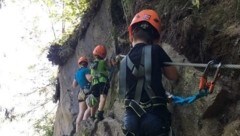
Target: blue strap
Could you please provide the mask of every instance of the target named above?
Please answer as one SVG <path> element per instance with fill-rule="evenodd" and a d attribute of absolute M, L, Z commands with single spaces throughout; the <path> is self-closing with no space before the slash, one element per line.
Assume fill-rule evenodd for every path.
<path fill-rule="evenodd" d="M 178 96 L 174 96 L 172 97 L 173 103 L 179 105 L 192 104 L 193 103 L 198 99 L 208 95 L 208 90 L 202 90 L 204 91 L 200 91 L 200 92 L 196 94 L 185 98 L 183 97 Z"/>

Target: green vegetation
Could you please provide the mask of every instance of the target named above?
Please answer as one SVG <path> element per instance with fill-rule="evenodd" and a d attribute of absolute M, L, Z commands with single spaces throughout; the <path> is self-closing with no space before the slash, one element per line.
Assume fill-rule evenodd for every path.
<path fill-rule="evenodd" d="M 90 1 L 91 0 L 77 0 L 79 1 L 73 0 L 35 0 L 35 2 L 39 3 L 46 7 L 49 13 L 49 17 L 52 18 L 52 29 L 55 36 L 55 38 L 56 42 L 60 43 L 60 44 L 67 40 L 69 36 L 73 31 L 77 24 L 79 24 L 81 20 L 82 15 L 86 12 L 89 7 Z M 56 33 L 55 30 L 54 25 L 59 24 L 61 23 L 62 27 L 61 34 L 62 32 L 62 36 L 61 37 L 57 37 L 55 33 Z"/>
<path fill-rule="evenodd" d="M 34 124 L 35 131 L 40 135 L 43 136 L 53 136 L 53 130 L 54 126 L 53 128 L 54 122 L 53 117 L 49 117 L 47 116 L 43 118 L 36 121 Z"/>
<path fill-rule="evenodd" d="M 198 0 L 192 0 L 193 7 L 194 6 L 196 6 L 199 10 L 200 5 L 200 1 Z"/>

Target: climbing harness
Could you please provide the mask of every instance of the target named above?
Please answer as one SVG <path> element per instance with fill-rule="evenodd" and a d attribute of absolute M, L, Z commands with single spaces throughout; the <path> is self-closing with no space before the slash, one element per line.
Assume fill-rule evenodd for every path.
<path fill-rule="evenodd" d="M 213 80 L 209 82 L 207 80 L 207 73 L 209 72 L 209 68 L 214 64 L 216 63 L 212 60 L 213 61 L 209 61 L 206 68 L 205 69 L 202 76 L 200 78 L 199 87 L 199 91 L 205 90 L 209 90 L 207 91 L 211 94 L 213 92 L 215 83 L 218 78 L 219 78 L 220 74 L 219 71 L 220 73 L 220 69 L 222 65 L 221 62 L 218 64 L 217 69 L 214 76 Z"/>
<path fill-rule="evenodd" d="M 136 86 L 136 90 L 135 92 L 134 99 L 125 99 L 124 103 L 126 107 L 128 107 L 132 108 L 139 117 L 140 117 L 146 113 L 145 109 L 150 107 L 162 105 L 166 106 L 166 104 L 167 100 L 162 97 L 158 96 L 156 96 L 150 85 L 151 85 L 151 69 L 152 64 L 151 55 L 151 46 L 148 45 L 143 48 L 139 67 L 138 69 L 130 59 L 128 55 L 122 59 L 120 67 L 120 84 L 119 88 L 120 92 L 127 92 L 129 91 L 129 87 L 127 86 L 126 79 L 126 73 L 127 67 L 131 70 L 132 74 L 138 79 Z M 143 86 L 145 90 L 150 99 L 150 101 L 146 103 L 144 103 L 140 102 Z"/>

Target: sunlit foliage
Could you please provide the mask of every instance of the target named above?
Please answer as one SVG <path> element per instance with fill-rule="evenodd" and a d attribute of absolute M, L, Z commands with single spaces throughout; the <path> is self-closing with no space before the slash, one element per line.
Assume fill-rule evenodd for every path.
<path fill-rule="evenodd" d="M 62 25 L 62 36 L 57 38 L 60 41 L 59 39 L 61 39 L 72 32 L 76 25 L 81 21 L 81 17 L 89 7 L 89 1 L 91 0 L 35 0 L 35 2 L 38 2 L 42 4 L 47 7 L 49 14 L 49 15 L 53 20 L 53 28 L 56 23 L 61 23 Z"/>

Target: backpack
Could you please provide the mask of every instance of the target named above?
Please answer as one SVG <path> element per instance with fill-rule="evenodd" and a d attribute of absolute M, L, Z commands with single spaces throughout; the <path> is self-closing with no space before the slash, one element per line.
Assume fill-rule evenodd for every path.
<path fill-rule="evenodd" d="M 93 76 L 92 85 L 98 84 L 99 83 L 103 83 L 101 82 L 105 83 L 107 82 L 108 76 L 107 64 L 105 60 L 95 60 L 91 65 L 91 75 Z"/>

